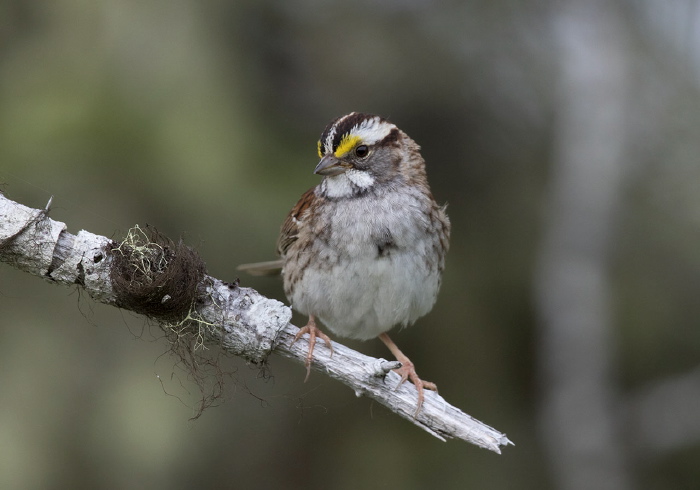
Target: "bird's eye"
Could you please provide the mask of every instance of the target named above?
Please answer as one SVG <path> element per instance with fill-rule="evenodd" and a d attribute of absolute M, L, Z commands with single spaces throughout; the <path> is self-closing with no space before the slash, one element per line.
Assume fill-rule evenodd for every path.
<path fill-rule="evenodd" d="M 360 158 L 364 158 L 369 154 L 369 150 L 368 146 L 364 145 L 359 145 L 355 150 L 355 152 L 356 156 Z"/>

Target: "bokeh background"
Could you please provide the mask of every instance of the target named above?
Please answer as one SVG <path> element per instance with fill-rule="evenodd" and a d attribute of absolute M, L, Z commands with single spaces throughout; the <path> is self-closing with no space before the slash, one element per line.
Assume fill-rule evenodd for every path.
<path fill-rule="evenodd" d="M 4 265 L 0 266 L 0 488 L 60 488 L 272 488 L 695 489 L 700 478 L 700 66 L 700 3 L 696 1 L 388 1 L 60 0 L 4 0 L 0 2 L 0 184 L 5 195 L 28 206 L 41 207 L 54 195 L 52 215 L 70 228 L 120 238 L 133 224 L 151 225 L 196 247 L 216 278 L 235 280 L 236 264 L 273 259 L 278 226 L 302 192 L 317 183 L 315 142 L 328 120 L 354 110 L 386 115 L 422 145 L 436 200 L 448 203 L 454 231 L 442 290 L 433 312 L 393 338 L 448 401 L 505 433 L 516 443 L 500 456 L 460 442 L 441 442 L 319 373 L 303 384 L 304 368 L 273 356 L 265 374 L 237 359 L 225 360 L 229 373 L 223 403 L 191 422 L 200 394 L 171 356 L 157 328 L 126 312 L 94 303 L 81 292 L 56 287 Z M 241 283 L 283 300 L 281 283 L 271 278 L 241 277 Z M 380 341 L 347 343 L 366 354 L 388 357 Z"/>

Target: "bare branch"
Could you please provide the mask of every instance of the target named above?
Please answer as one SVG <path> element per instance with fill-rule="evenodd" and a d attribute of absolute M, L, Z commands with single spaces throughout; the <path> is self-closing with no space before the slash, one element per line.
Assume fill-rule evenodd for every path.
<path fill-rule="evenodd" d="M 13 202 L 0 194 L 0 260 L 51 282 L 68 286 L 79 285 L 96 301 L 119 306 L 111 278 L 114 249 L 117 245 L 107 238 L 83 231 L 75 235 L 68 233 L 64 224 L 48 218 L 48 209 L 38 210 Z M 441 440 L 458 438 L 500 454 L 500 446 L 512 444 L 506 436 L 450 405 L 435 392 L 426 392 L 422 411 L 414 418 L 417 393 L 412 384 L 406 383 L 397 388 L 400 377 L 391 370 L 399 367 L 398 363 L 366 356 L 335 342 L 333 357 L 325 346 L 316 347 L 312 368 L 346 384 L 359 396 L 368 396 Z M 278 301 L 264 297 L 255 290 L 224 282 L 206 275 L 200 284 L 195 309 L 204 329 L 205 341 L 218 344 L 227 351 L 255 363 L 262 363 L 271 352 L 304 364 L 308 346 L 305 341 L 292 343 L 298 328 L 290 323 L 291 310 Z"/>

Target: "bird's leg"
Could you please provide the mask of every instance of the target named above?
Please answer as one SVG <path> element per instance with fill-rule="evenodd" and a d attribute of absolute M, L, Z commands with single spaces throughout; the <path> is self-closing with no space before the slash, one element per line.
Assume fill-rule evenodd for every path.
<path fill-rule="evenodd" d="M 382 341 L 389 349 L 396 358 L 403 366 L 395 370 L 402 377 L 396 389 L 408 379 L 415 385 L 418 393 L 418 399 L 417 408 L 414 417 L 416 417 L 421 410 L 424 398 L 424 389 L 429 389 L 437 392 L 437 387 L 434 383 L 421 380 L 417 374 L 413 363 L 397 346 L 389 337 L 385 332 L 379 336 Z"/>
<path fill-rule="evenodd" d="M 312 359 L 312 355 L 314 350 L 317 337 L 320 337 L 326 344 L 329 348 L 332 356 L 333 350 L 331 339 L 316 326 L 315 318 L 314 315 L 309 315 L 309 319 L 306 325 L 297 332 L 292 343 L 292 345 L 306 333 L 309 333 L 309 347 L 305 362 L 307 372 L 304 382 L 308 380 L 310 373 L 310 368 Z"/>

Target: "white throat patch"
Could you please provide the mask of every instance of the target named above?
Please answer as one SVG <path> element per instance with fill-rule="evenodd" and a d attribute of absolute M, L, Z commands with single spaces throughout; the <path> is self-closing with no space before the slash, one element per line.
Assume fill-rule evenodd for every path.
<path fill-rule="evenodd" d="M 345 173 L 350 181 L 358 187 L 364 190 L 370 187 L 375 183 L 375 179 L 368 173 L 370 172 L 355 169 L 351 169 L 345 172 Z"/>
<path fill-rule="evenodd" d="M 351 169 L 339 175 L 326 177 L 323 183 L 323 189 L 328 197 L 335 198 L 352 196 L 357 188 L 364 190 L 374 185 L 375 180 L 368 172 L 354 169 Z"/>

